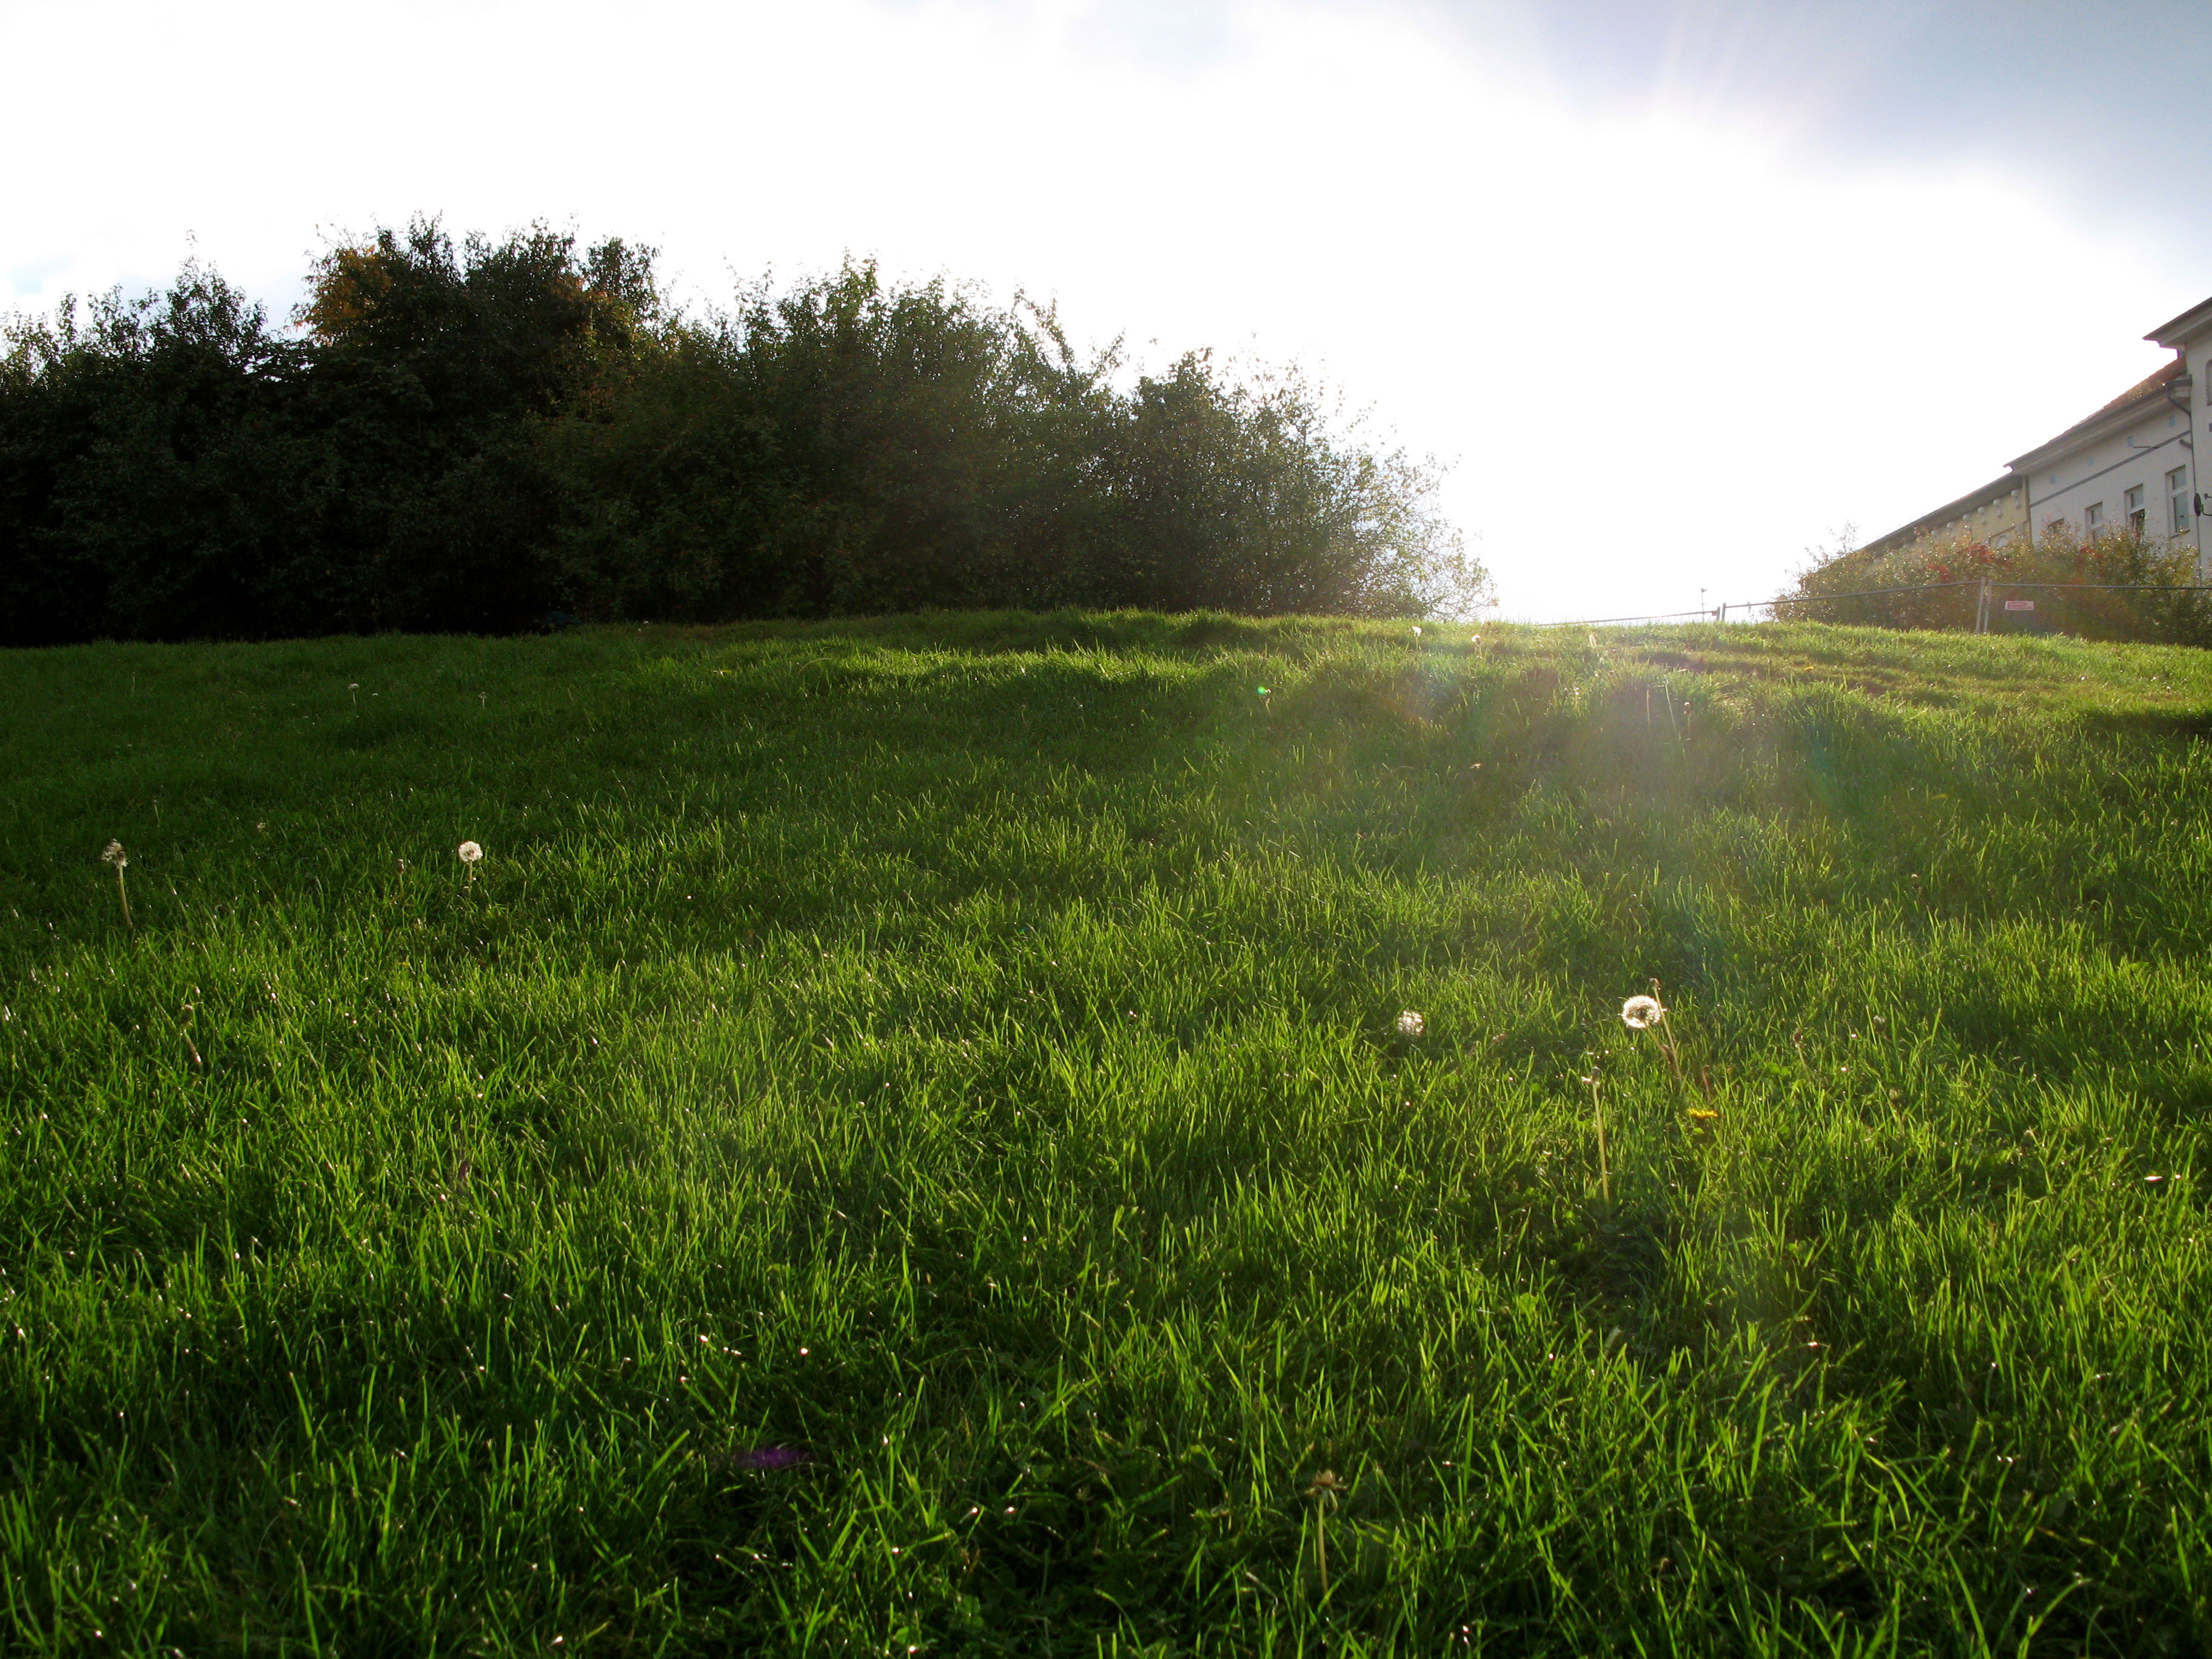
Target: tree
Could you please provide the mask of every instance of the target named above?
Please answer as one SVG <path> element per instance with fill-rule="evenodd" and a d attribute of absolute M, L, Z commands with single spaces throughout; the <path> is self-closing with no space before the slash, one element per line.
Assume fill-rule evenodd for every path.
<path fill-rule="evenodd" d="M 554 605 L 599 616 L 702 621 L 935 607 L 1102 605 L 1408 616 L 1471 606 L 1486 581 L 1435 510 L 1431 471 L 1370 444 L 1297 374 L 1234 374 L 1200 352 L 1130 382 L 1118 346 L 1077 351 L 1050 311 L 1018 297 L 1006 307 L 942 280 L 900 286 L 859 263 L 780 291 L 757 284 L 730 311 L 689 319 L 662 308 L 650 251 L 533 227 L 495 241 L 419 221 L 326 251 L 286 335 L 212 272 L 189 264 L 167 293 L 9 325 L 0 372 L 0 637 L 14 644 L 95 637 L 245 637 L 397 629 L 500 631 L 530 626 Z"/>
<path fill-rule="evenodd" d="M 68 303 L 52 324 L 15 325 L 0 385 L 0 535 L 7 641 L 31 644 L 106 633 L 149 639 L 269 631 L 297 589 L 303 528 L 299 484 L 308 458 L 287 428 L 285 403 L 306 362 L 298 347 L 272 336 L 263 313 L 216 275 L 189 264 L 167 294 L 126 302 L 115 294 L 92 301 L 84 326 Z"/>
<path fill-rule="evenodd" d="M 1119 392 L 1117 346 L 1085 356 L 1071 348 L 1051 311 L 1019 301 L 1002 310 L 940 282 L 892 289 L 871 264 L 854 264 L 780 295 L 762 286 L 746 293 L 737 314 L 673 326 L 630 362 L 620 392 L 553 437 L 580 520 L 569 542 L 576 587 L 623 616 L 678 615 L 695 620 L 939 606 L 1097 605 L 1409 616 L 1480 604 L 1487 580 L 1432 507 L 1433 477 L 1406 459 L 1336 434 L 1316 395 L 1295 375 L 1234 381 L 1201 352 Z"/>
<path fill-rule="evenodd" d="M 301 417 L 320 435 L 322 543 L 343 553 L 333 564 L 358 573 L 350 625 L 373 628 L 508 629 L 525 625 L 566 595 L 556 553 L 565 505 L 558 483 L 543 463 L 540 427 L 599 392 L 611 360 L 625 360 L 640 348 L 658 312 L 652 252 L 611 240 L 579 256 L 573 236 L 537 227 L 496 243 L 473 235 L 457 246 L 434 221 L 416 220 L 404 236 L 384 228 L 366 243 L 332 248 L 315 266 L 309 295 L 295 316 L 313 344 L 316 374 Z"/>

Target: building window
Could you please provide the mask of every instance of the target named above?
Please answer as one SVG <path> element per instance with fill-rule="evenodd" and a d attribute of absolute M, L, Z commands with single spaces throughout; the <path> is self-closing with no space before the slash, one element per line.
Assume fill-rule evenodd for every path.
<path fill-rule="evenodd" d="M 2130 532 L 2138 535 L 2143 533 L 2147 526 L 2146 491 L 2143 486 L 2136 486 L 2127 489 L 2124 497 L 2126 520 Z"/>
<path fill-rule="evenodd" d="M 2099 501 L 2089 504 L 2085 509 L 2084 520 L 2085 530 L 2093 538 L 2103 526 L 2105 511 L 2104 502 Z"/>
<path fill-rule="evenodd" d="M 2186 468 L 2177 467 L 2166 472 L 2165 481 L 2169 500 L 2171 523 L 2170 533 L 2175 537 L 2189 534 L 2191 520 L 2191 501 L 2186 484 Z"/>

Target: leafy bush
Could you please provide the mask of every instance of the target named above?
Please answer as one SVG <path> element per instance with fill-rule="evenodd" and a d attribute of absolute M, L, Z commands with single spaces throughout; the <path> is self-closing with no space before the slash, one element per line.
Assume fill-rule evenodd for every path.
<path fill-rule="evenodd" d="M 495 242 L 419 222 L 322 258 L 288 332 L 213 273 L 189 264 L 166 295 L 101 299 L 9 325 L 0 361 L 0 644 L 413 630 L 514 631 L 556 607 L 609 618 L 705 621 L 956 607 L 1098 605 L 1393 616 L 1472 608 L 1487 581 L 1434 509 L 1431 472 L 1367 444 L 1297 375 L 1235 376 L 1200 352 L 1130 385 L 1117 348 L 1079 355 L 1050 312 L 1020 301 L 1001 308 L 941 281 L 897 289 L 858 264 L 781 293 L 754 287 L 731 313 L 676 317 L 659 306 L 651 252 L 533 228 Z"/>
<path fill-rule="evenodd" d="M 781 295 L 756 288 L 734 314 L 674 324 L 627 363 L 587 416 L 560 423 L 550 441 L 581 514 L 568 540 L 577 592 L 611 615 L 708 620 L 938 607 L 1083 605 L 1410 616 L 1479 604 L 1486 580 L 1430 505 L 1433 478 L 1400 453 L 1378 453 L 1334 433 L 1316 394 L 1295 375 L 1235 379 L 1200 352 L 1120 391 L 1118 349 L 1079 356 L 1050 312 L 1020 302 L 1000 310 L 940 282 L 892 289 L 870 264 L 852 264 Z"/>
<path fill-rule="evenodd" d="M 629 346 L 647 264 L 611 242 L 579 258 L 570 239 L 544 232 L 455 245 L 434 225 L 418 222 L 404 238 L 388 231 L 320 261 L 295 334 L 281 334 L 218 275 L 189 265 L 166 295 L 94 300 L 82 326 L 72 302 L 52 319 L 10 325 L 0 385 L 0 643 L 47 643 L 105 635 L 163 639 L 451 629 L 497 631 L 524 626 L 562 593 L 552 545 L 566 507 L 539 454 L 539 427 L 596 379 L 596 357 Z"/>
<path fill-rule="evenodd" d="M 2212 596 L 2199 591 L 2193 550 L 2188 544 L 2124 529 L 2086 538 L 2062 531 L 2021 537 L 1998 548 L 1966 536 L 1929 538 L 1896 550 L 1849 550 L 1800 574 L 1796 592 L 1778 602 L 1778 615 L 1797 620 L 1912 629 L 1972 629 L 1983 581 L 1990 582 L 1993 604 L 2014 596 L 2035 599 L 2037 626 L 2090 639 L 2212 645 Z"/>
<path fill-rule="evenodd" d="M 12 325 L 0 379 L 0 640 L 15 644 L 62 641 L 106 632 L 139 637 L 264 632 L 283 613 L 284 594 L 306 586 L 305 573 L 285 568 L 298 538 L 304 458 L 290 439 L 285 404 L 306 358 L 297 346 L 272 336 L 261 313 L 213 275 L 189 265 L 167 296 L 126 303 L 112 294 L 91 303 L 82 319 L 66 303 L 53 320 Z"/>

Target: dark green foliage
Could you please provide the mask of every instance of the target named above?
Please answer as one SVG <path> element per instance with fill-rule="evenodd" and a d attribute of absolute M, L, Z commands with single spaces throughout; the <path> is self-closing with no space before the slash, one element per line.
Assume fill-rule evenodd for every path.
<path fill-rule="evenodd" d="M 496 245 L 473 237 L 457 248 L 433 226 L 418 223 L 404 240 L 383 230 L 368 247 L 337 249 L 322 261 L 299 319 L 309 331 L 316 375 L 302 416 L 320 438 L 325 514 L 312 535 L 361 586 L 343 629 L 513 630 L 565 597 L 552 546 L 566 513 L 559 485 L 540 458 L 543 424 L 576 404 L 599 376 L 601 360 L 630 351 L 653 311 L 649 258 L 609 241 L 579 257 L 571 238 L 538 229 Z"/>
<path fill-rule="evenodd" d="M 97 299 L 81 329 L 70 306 L 53 322 L 14 327 L 0 388 L 0 643 L 47 643 L 103 635 L 145 639 L 301 635 L 398 628 L 503 630 L 524 625 L 561 594 L 551 545 L 562 514 L 562 494 L 539 457 L 539 425 L 593 380 L 599 355 L 629 349 L 650 287 L 645 263 L 611 242 L 578 259 L 570 239 L 543 232 L 456 247 L 435 226 L 418 223 L 404 240 L 386 230 L 366 247 L 337 249 L 319 265 L 301 339 L 272 333 L 263 313 L 214 274 L 190 266 L 164 297 Z"/>
<path fill-rule="evenodd" d="M 82 330 L 74 313 L 12 326 L 0 381 L 0 644 L 420 629 L 514 630 L 555 605 L 608 617 L 705 621 L 941 607 L 1103 605 L 1413 616 L 1480 599 L 1485 580 L 1431 508 L 1422 470 L 1334 434 L 1314 394 L 1295 379 L 1239 382 L 1197 354 L 1123 390 L 1115 351 L 1079 358 L 1049 313 L 1021 304 L 1000 311 L 939 282 L 896 289 L 859 264 L 780 295 L 756 288 L 734 313 L 686 320 L 661 312 L 650 252 L 534 229 L 495 243 L 420 222 L 326 254 L 289 337 L 213 274 L 190 266 L 166 296 L 95 301 Z"/>
<path fill-rule="evenodd" d="M 1116 482 L 1114 520 L 1101 528 L 1109 550 L 1089 599 L 1100 604 L 1237 610 L 1260 614 L 1317 612 L 1389 617 L 1428 615 L 1441 592 L 1464 603 L 1482 579 L 1455 567 L 1455 550 L 1423 509 L 1427 480 L 1397 455 L 1379 456 L 1334 445 L 1312 393 L 1294 378 L 1250 389 L 1225 383 L 1202 354 L 1182 358 L 1164 378 L 1140 380 L 1134 398 L 1110 411 L 1110 436 L 1102 447 Z"/>
<path fill-rule="evenodd" d="M 987 568 L 998 477 L 1020 441 L 1008 403 L 1022 395 L 1020 342 L 995 318 L 939 285 L 888 295 L 863 267 L 779 299 L 756 290 L 738 315 L 672 328 L 609 390 L 597 418 L 570 422 L 552 435 L 574 495 L 590 516 L 569 541 L 580 590 L 612 616 L 690 620 L 966 605 L 1005 586 Z M 1007 596 L 1034 604 L 1046 594 Z"/>
<path fill-rule="evenodd" d="M 672 328 L 606 397 L 595 419 L 567 423 L 554 440 L 575 496 L 589 515 L 570 540 L 580 587 L 609 616 L 700 620 L 940 607 L 1089 605 L 1395 616 L 1468 606 L 1485 582 L 1427 504 L 1431 479 L 1405 459 L 1337 440 L 1314 392 L 1294 376 L 1237 382 L 1199 353 L 1121 391 L 1116 351 L 1079 357 L 1049 313 L 1024 305 L 997 313 L 941 283 L 887 290 L 872 267 L 858 264 L 780 297 L 756 289 L 735 316 Z"/>
<path fill-rule="evenodd" d="M 289 395 L 306 364 L 301 349 L 271 335 L 262 313 L 214 275 L 190 266 L 166 297 L 127 304 L 112 295 L 94 303 L 82 326 L 70 307 L 52 324 L 17 329 L 0 376 L 0 643 L 42 643 L 106 633 L 152 638 L 275 631 L 307 572 L 286 567 L 298 548 L 301 482 L 309 465 L 289 416 Z"/>

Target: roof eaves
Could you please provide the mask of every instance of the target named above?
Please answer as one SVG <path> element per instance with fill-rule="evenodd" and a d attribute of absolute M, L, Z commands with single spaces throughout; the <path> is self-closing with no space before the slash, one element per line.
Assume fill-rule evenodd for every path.
<path fill-rule="evenodd" d="M 1913 539 L 1924 532 L 2002 499 L 2021 489 L 2023 481 L 2016 475 L 2009 472 L 1865 544 L 1865 549 L 1875 549 Z"/>
<path fill-rule="evenodd" d="M 2155 328 L 2144 337 L 2148 341 L 2167 349 L 2179 349 L 2190 340 L 2212 327 L 2212 298 L 2209 298 Z"/>
<path fill-rule="evenodd" d="M 2186 368 L 2179 358 L 2167 363 L 2119 396 L 2051 439 L 2008 462 L 2011 471 L 2032 470 L 2045 457 L 2100 428 L 2118 424 L 2113 418 L 2152 400 L 2170 383 L 2184 375 Z"/>

